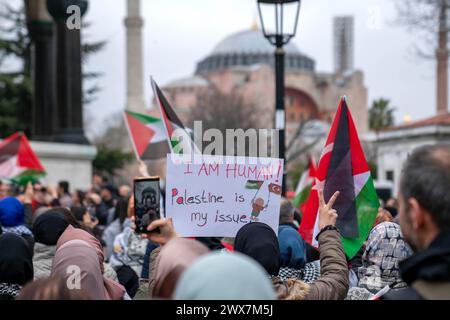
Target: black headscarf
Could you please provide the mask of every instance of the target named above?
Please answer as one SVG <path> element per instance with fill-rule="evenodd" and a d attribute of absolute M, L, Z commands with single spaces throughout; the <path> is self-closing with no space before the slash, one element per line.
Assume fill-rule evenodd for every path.
<path fill-rule="evenodd" d="M 280 268 L 280 255 L 278 239 L 272 228 L 266 224 L 257 222 L 245 224 L 239 231 L 236 236 L 234 244 L 234 250 L 245 254 L 251 257 L 261 264 L 270 275 L 277 276 Z"/>
<path fill-rule="evenodd" d="M 20 236 L 10 233 L 6 233 L 1 235 L 0 236 L 0 283 L 16 284 L 22 286 L 33 279 L 33 270 L 32 257 L 27 242 Z"/>
<path fill-rule="evenodd" d="M 58 240 L 61 235 L 65 230 L 69 224 L 64 215 L 60 213 L 57 209 L 52 209 L 38 216 L 34 223 L 33 228 L 33 232 L 36 242 L 51 246 L 56 244 Z"/>

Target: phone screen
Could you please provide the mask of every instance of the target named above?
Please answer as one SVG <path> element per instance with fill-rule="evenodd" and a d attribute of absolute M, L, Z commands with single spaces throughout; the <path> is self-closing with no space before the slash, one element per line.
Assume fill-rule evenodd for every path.
<path fill-rule="evenodd" d="M 160 196 L 159 177 L 148 177 L 144 178 L 134 178 L 134 197 L 135 217 L 136 233 L 148 233 L 147 228 L 150 223 L 155 220 L 160 219 Z M 153 231 L 154 232 L 160 231 L 158 230 Z"/>

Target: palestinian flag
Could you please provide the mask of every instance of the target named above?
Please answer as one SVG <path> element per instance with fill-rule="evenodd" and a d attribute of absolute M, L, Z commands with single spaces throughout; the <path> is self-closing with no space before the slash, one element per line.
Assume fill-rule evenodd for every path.
<path fill-rule="evenodd" d="M 0 177 L 10 180 L 21 185 L 26 185 L 29 181 L 36 182 L 46 174 L 43 166 L 37 156 L 32 149 L 24 133 L 18 132 L 4 139 L 0 144 Z"/>
<path fill-rule="evenodd" d="M 143 160 L 154 160 L 164 158 L 168 152 L 168 148 L 166 142 L 166 138 L 164 125 L 161 119 L 155 118 L 148 115 L 133 112 L 129 111 L 125 111 L 124 114 L 125 121 L 132 144 L 138 159 Z"/>
<path fill-rule="evenodd" d="M 336 114 L 324 149 L 320 158 L 315 181 L 309 198 L 305 206 L 305 211 L 300 228 L 300 233 L 307 242 L 317 247 L 315 237 L 318 232 L 318 190 L 324 190 L 325 201 L 329 200 L 336 190 L 341 192 L 334 206 L 338 213 L 337 226 L 341 233 L 344 249 L 349 260 L 355 255 L 365 241 L 375 221 L 379 205 L 379 201 L 367 163 L 345 98 L 342 98 Z"/>
<path fill-rule="evenodd" d="M 248 180 L 246 183 L 245 188 L 248 189 L 254 189 L 259 190 L 263 184 L 264 182 L 265 181 L 253 180 Z"/>
<path fill-rule="evenodd" d="M 165 127 L 170 149 L 172 153 L 182 154 L 195 153 L 200 154 L 191 137 L 187 130 L 172 108 L 164 95 L 152 77 L 151 82 L 154 94 L 156 101 L 161 113 L 161 117 Z"/>
<path fill-rule="evenodd" d="M 309 160 L 309 167 L 303 173 L 299 181 L 295 191 L 295 195 L 292 201 L 293 206 L 300 209 L 303 214 L 304 210 L 304 206 L 308 198 L 316 175 L 316 171 L 315 162 L 312 155 Z"/>

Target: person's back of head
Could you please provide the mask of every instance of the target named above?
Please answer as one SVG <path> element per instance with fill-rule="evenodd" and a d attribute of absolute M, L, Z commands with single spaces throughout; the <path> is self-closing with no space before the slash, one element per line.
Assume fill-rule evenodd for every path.
<path fill-rule="evenodd" d="M 75 288 L 71 289 L 68 288 L 66 280 L 60 276 L 48 277 L 50 278 L 40 279 L 29 283 L 24 287 L 22 289 L 19 295 L 16 300 L 91 300 L 90 296 L 86 290 L 80 289 Z"/>
<path fill-rule="evenodd" d="M 282 224 L 288 224 L 293 223 L 294 219 L 294 214 L 295 210 L 291 202 L 284 198 L 283 198 L 280 205 L 280 210 L 279 223 Z"/>
<path fill-rule="evenodd" d="M 14 284 L 22 286 L 33 279 L 33 274 L 32 253 L 28 244 L 21 236 L 11 233 L 5 233 L 0 236 L 0 283 Z"/>
<path fill-rule="evenodd" d="M 52 246 L 56 245 L 57 242 L 62 233 L 63 233 L 69 224 L 64 214 L 64 208 L 56 208 L 48 210 L 44 213 L 37 217 L 33 225 L 33 231 L 34 237 L 36 242 L 41 243 L 45 245 Z"/>
<path fill-rule="evenodd" d="M 60 181 L 58 184 L 59 188 L 61 192 L 61 193 L 65 194 L 69 194 L 70 192 L 69 186 L 69 182 L 67 181 Z"/>
<path fill-rule="evenodd" d="M 74 206 L 70 208 L 70 210 L 73 216 L 76 220 L 78 224 L 82 223 L 83 221 L 83 217 L 87 212 L 87 211 L 86 207 L 82 206 Z"/>
<path fill-rule="evenodd" d="M 24 207 L 20 201 L 13 197 L 8 197 L 0 200 L 0 224 L 4 227 L 15 227 L 24 224 L 24 218 L 25 220 L 24 211 Z"/>
<path fill-rule="evenodd" d="M 258 222 L 253 222 L 245 225 L 239 230 L 235 238 L 234 249 L 236 252 L 240 252 L 251 257 L 261 264 L 267 272 L 269 274 L 273 276 L 277 276 L 280 268 L 280 252 L 278 239 L 276 234 L 272 228 L 266 224 Z"/>
<path fill-rule="evenodd" d="M 199 259 L 184 272 L 177 284 L 174 297 L 175 299 L 190 300 L 209 300 L 213 299 L 224 300 L 276 300 L 276 294 L 268 275 L 261 266 L 252 259 L 240 253 L 222 253 L 217 251 L 206 255 Z"/>
<path fill-rule="evenodd" d="M 306 260 L 306 247 L 304 241 L 301 237 L 297 230 L 289 226 L 279 226 L 278 238 L 280 250 L 280 257 L 281 267 L 286 267 L 296 269 L 301 269 L 305 266 Z"/>
<path fill-rule="evenodd" d="M 114 216 L 113 221 L 117 219 L 119 219 L 120 225 L 124 225 L 123 224 L 128 215 L 128 205 L 130 198 L 128 197 L 119 197 L 115 207 Z"/>
<path fill-rule="evenodd" d="M 416 149 L 408 158 L 403 168 L 400 184 L 399 201 L 399 220 L 405 238 L 414 248 L 420 250 L 426 248 L 441 231 L 450 230 L 450 145 L 434 145 L 432 146 L 426 146 Z"/>

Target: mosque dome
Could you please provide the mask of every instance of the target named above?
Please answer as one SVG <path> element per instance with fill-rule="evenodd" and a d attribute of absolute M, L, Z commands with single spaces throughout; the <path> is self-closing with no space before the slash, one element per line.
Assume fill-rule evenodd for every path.
<path fill-rule="evenodd" d="M 257 64 L 265 64 L 274 65 L 274 48 L 263 35 L 262 31 L 254 27 L 251 29 L 235 33 L 227 37 L 218 43 L 210 54 L 197 64 L 196 74 L 203 74 L 227 68 L 243 66 L 249 66 Z M 292 41 L 284 47 L 286 55 L 285 66 L 287 70 L 296 71 L 314 71 L 315 64 L 314 60 L 302 54 L 295 44 Z"/>

